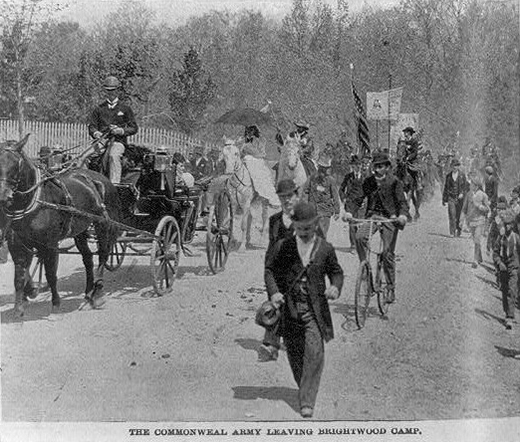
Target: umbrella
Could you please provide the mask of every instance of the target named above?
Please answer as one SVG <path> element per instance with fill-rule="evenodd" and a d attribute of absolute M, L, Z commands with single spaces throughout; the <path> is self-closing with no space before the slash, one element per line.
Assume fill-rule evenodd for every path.
<path fill-rule="evenodd" d="M 215 124 L 221 123 L 224 124 L 240 125 L 244 126 L 261 125 L 269 125 L 273 122 L 268 114 L 251 108 L 238 108 L 233 110 L 229 111 L 222 115 L 219 119 L 215 121 Z"/>

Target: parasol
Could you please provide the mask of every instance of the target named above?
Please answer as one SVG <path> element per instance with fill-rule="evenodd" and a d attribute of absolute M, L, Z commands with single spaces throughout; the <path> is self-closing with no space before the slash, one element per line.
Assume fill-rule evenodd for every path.
<path fill-rule="evenodd" d="M 219 119 L 215 121 L 215 125 L 220 123 L 225 124 L 248 126 L 257 125 L 272 125 L 272 120 L 268 114 L 251 108 L 238 108 L 233 110 L 229 111 L 222 115 Z"/>

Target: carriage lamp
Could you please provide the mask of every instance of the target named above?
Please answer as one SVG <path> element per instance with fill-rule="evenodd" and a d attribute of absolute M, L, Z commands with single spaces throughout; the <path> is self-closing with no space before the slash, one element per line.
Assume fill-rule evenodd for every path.
<path fill-rule="evenodd" d="M 63 162 L 63 154 L 61 150 L 56 150 L 54 151 L 53 151 L 48 159 L 48 166 L 49 170 L 53 171 L 57 171 L 61 169 Z"/>
<path fill-rule="evenodd" d="M 165 191 L 165 172 L 171 168 L 172 162 L 172 156 L 168 155 L 168 154 L 165 148 L 160 148 L 156 150 L 154 165 L 154 170 L 161 173 L 161 185 L 160 189 Z"/>

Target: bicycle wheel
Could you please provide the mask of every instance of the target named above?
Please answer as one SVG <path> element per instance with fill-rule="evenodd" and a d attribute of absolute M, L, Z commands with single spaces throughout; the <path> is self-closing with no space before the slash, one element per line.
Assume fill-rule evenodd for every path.
<path fill-rule="evenodd" d="M 388 311 L 389 303 L 387 302 L 388 294 L 388 286 L 385 273 L 384 272 L 382 255 L 378 255 L 376 272 L 375 279 L 375 290 L 377 293 L 377 298 L 379 310 L 382 316 L 386 316 Z"/>
<path fill-rule="evenodd" d="M 368 311 L 372 289 L 371 284 L 371 275 L 369 261 L 363 261 L 359 267 L 356 280 L 354 301 L 355 305 L 355 317 L 356 323 L 359 329 L 364 327 Z"/>

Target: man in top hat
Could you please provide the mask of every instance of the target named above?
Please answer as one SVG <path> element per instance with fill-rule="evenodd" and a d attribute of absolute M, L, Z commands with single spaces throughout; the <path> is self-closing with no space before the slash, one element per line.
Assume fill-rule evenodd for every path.
<path fill-rule="evenodd" d="M 284 179 L 277 183 L 276 192 L 280 201 L 282 210 L 272 215 L 269 219 L 269 240 L 266 255 L 270 253 L 272 249 L 278 241 L 294 236 L 294 229 L 292 223 L 291 216 L 294 206 L 298 201 L 298 188 L 292 179 Z M 273 360 L 277 360 L 280 346 L 280 337 L 272 330 L 267 329 L 264 336 L 263 343 L 259 350 L 259 362 L 265 362 Z"/>
<path fill-rule="evenodd" d="M 362 214 L 362 206 L 364 198 L 363 188 L 362 187 L 365 177 L 361 170 L 361 161 L 357 155 L 353 155 L 350 162 L 351 170 L 345 176 L 340 187 L 339 192 L 340 196 L 343 201 L 345 211 L 352 214 L 353 218 L 361 218 Z M 354 249 L 356 244 L 356 224 L 351 222 L 349 226 L 349 234 L 351 249 Z"/>
<path fill-rule="evenodd" d="M 119 97 L 120 82 L 116 77 L 108 76 L 103 83 L 103 87 L 106 95 L 106 99 L 94 109 L 90 117 L 88 127 L 89 133 L 94 139 L 99 140 L 103 135 L 108 134 L 113 143 L 109 147 L 108 158 L 109 173 L 109 177 L 112 183 L 121 183 L 122 167 L 121 160 L 127 144 L 127 137 L 136 133 L 138 128 L 132 109 L 126 104 L 122 103 Z"/>
<path fill-rule="evenodd" d="M 469 184 L 465 175 L 460 169 L 460 161 L 455 157 L 451 162 L 451 171 L 446 176 L 443 190 L 442 203 L 444 207 L 448 203 L 449 230 L 451 236 L 460 236 L 461 232 L 460 218 L 465 197 L 469 189 Z"/>
<path fill-rule="evenodd" d="M 383 223 L 381 233 L 383 245 L 382 257 L 383 261 L 383 267 L 387 282 L 389 292 L 387 302 L 391 303 L 395 301 L 395 250 L 397 241 L 398 231 L 404 228 L 409 214 L 409 209 L 402 182 L 391 173 L 391 162 L 386 152 L 375 152 L 372 160 L 373 174 L 365 179 L 362 185 L 363 195 L 367 200 L 365 218 L 376 218 L 395 219 L 395 223 Z M 370 223 L 363 223 L 356 232 L 356 242 L 357 250 L 360 261 L 365 261 Z M 352 213 L 346 211 L 344 219 L 348 220 L 352 218 Z"/>
<path fill-rule="evenodd" d="M 204 177 L 210 176 L 212 172 L 212 167 L 211 163 L 204 155 L 204 148 L 200 145 L 196 145 L 193 151 L 193 156 L 190 162 L 190 171 L 195 179 L 198 180 Z"/>
<path fill-rule="evenodd" d="M 331 217 L 338 219 L 341 207 L 339 194 L 335 180 L 330 174 L 330 170 L 332 165 L 332 160 L 329 154 L 322 152 L 319 157 L 317 171 L 310 175 L 303 187 L 303 194 L 306 198 L 308 202 L 314 205 L 319 217 L 319 225 L 326 239 L 330 225 Z"/>
<path fill-rule="evenodd" d="M 498 270 L 498 277 L 500 289 L 502 293 L 502 299 L 504 312 L 506 317 L 505 322 L 506 329 L 512 329 L 515 316 L 515 310 L 518 294 L 518 273 L 520 261 L 520 237 L 514 230 L 516 216 L 514 212 L 509 209 L 502 212 L 501 217 L 503 228 L 495 242 L 493 248 L 493 260 L 495 265 Z"/>
<path fill-rule="evenodd" d="M 281 309 L 282 319 L 279 331 L 284 340 L 291 369 L 299 390 L 300 411 L 303 418 L 312 418 L 324 363 L 324 343 L 333 338 L 333 326 L 328 301 L 338 299 L 343 283 L 343 271 L 339 264 L 333 246 L 317 235 L 318 215 L 313 205 L 300 201 L 294 206 L 291 218 L 296 235 L 277 242 L 266 255 L 264 277 L 269 299 Z M 331 284 L 326 288 L 326 276 Z"/>

